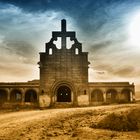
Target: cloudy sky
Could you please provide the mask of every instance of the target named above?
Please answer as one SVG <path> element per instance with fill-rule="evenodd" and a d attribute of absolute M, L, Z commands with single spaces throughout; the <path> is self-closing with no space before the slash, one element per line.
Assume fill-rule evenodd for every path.
<path fill-rule="evenodd" d="M 21 81 L 26 81 L 39 78 L 39 69 L 37 63 L 39 60 L 39 52 L 45 50 L 44 44 L 50 40 L 52 31 L 60 30 L 60 20 L 64 18 L 67 20 L 68 30 L 76 31 L 78 40 L 83 44 L 83 50 L 89 52 L 89 61 L 91 62 L 89 70 L 89 81 L 126 81 L 135 82 L 137 90 L 140 90 L 140 0 L 0 0 L 0 81 L 4 82 Z M 55 43 L 59 45 L 59 41 Z"/>

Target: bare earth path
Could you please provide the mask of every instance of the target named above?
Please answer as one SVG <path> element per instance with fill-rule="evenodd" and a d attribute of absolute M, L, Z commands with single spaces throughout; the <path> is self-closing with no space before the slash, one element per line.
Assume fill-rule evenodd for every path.
<path fill-rule="evenodd" d="M 135 106 L 139 106 L 139 104 L 132 104 L 128 105 L 120 105 L 106 106 L 92 107 L 80 108 L 58 109 L 39 110 L 31 111 L 23 111 L 8 113 L 0 114 L 0 140 L 40 140 L 44 139 L 49 140 L 74 140 L 91 140 L 111 140 L 109 139 L 118 140 L 140 140 L 140 133 L 138 132 L 119 132 L 101 129 L 94 129 L 89 127 L 90 123 L 98 121 L 103 117 L 110 112 L 117 111 L 126 110 L 130 108 L 134 108 Z M 90 115 L 91 112 L 95 113 L 91 118 Z"/>

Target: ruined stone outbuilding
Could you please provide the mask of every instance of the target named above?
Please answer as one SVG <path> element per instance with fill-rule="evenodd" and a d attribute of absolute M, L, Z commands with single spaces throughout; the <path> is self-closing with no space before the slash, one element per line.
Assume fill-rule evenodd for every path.
<path fill-rule="evenodd" d="M 52 37 L 50 41 L 45 44 L 46 50 L 45 52 L 40 52 L 40 61 L 38 62 L 40 71 L 40 79 L 33 81 L 21 83 L 0 83 L 0 105 L 1 107 L 5 106 L 9 106 L 17 103 L 24 107 L 28 105 L 31 106 L 45 107 L 56 106 L 82 106 L 97 105 L 115 103 L 122 103 L 133 102 L 135 99 L 135 88 L 134 84 L 130 84 L 129 82 L 88 82 L 88 70 L 90 62 L 88 60 L 88 52 L 82 52 L 82 44 L 77 40 L 75 32 L 67 31 L 66 28 L 66 20 L 61 20 L 61 31 L 56 31 L 52 32 Z M 69 37 L 71 41 L 74 41 L 74 44 L 68 49 L 66 45 L 66 38 Z M 61 48 L 57 48 L 53 41 L 57 41 L 58 37 L 61 37 Z"/>

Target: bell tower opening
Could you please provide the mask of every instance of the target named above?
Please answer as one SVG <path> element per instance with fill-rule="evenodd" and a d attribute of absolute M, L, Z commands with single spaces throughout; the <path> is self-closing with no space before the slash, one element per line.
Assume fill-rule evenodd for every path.
<path fill-rule="evenodd" d="M 71 102 L 71 89 L 69 87 L 65 86 L 60 86 L 57 91 L 57 102 Z"/>

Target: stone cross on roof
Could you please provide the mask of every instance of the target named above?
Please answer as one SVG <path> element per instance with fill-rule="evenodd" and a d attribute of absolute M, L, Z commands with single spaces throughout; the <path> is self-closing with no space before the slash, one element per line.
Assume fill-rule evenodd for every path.
<path fill-rule="evenodd" d="M 64 19 L 62 20 L 61 21 L 61 31 L 53 31 L 52 34 L 52 38 L 56 40 L 57 40 L 57 37 L 61 37 L 61 45 L 62 49 L 66 49 L 66 38 L 69 37 L 70 37 L 70 40 L 74 40 L 75 38 L 75 32 L 70 32 L 66 31 L 66 20 Z"/>

